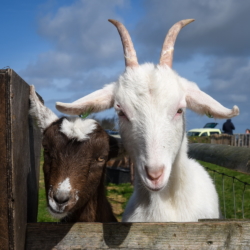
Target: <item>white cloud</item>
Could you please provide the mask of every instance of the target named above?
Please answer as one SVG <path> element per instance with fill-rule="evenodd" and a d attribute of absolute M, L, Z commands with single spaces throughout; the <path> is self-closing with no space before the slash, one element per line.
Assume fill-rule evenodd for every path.
<path fill-rule="evenodd" d="M 123 0 L 116 1 L 112 0 L 101 1 L 93 0 L 90 1 L 84 0 L 76 1 L 71 5 L 59 8 L 55 14 L 45 14 L 39 21 L 39 34 L 43 37 L 51 42 L 52 48 L 48 51 L 39 55 L 36 61 L 28 65 L 26 69 L 22 71 L 22 75 L 27 78 L 35 77 L 48 78 L 71 78 L 84 72 L 102 67 L 103 68 L 113 66 L 122 58 L 122 47 L 115 27 L 108 22 L 108 18 L 120 19 L 116 13 L 116 8 L 122 8 L 125 4 Z"/>
<path fill-rule="evenodd" d="M 155 54 L 159 55 L 159 51 L 163 42 L 165 36 L 169 28 L 177 21 L 184 19 L 194 18 L 195 22 L 190 24 L 182 30 L 177 39 L 175 54 L 175 60 L 187 60 L 196 53 L 202 53 L 208 55 L 239 55 L 244 56 L 250 53 L 250 48 L 249 44 L 250 38 L 250 33 L 248 32 L 250 19 L 249 11 L 250 7 L 250 1 L 244 0 L 240 1 L 230 0 L 226 1 L 222 0 L 215 0 L 209 1 L 203 0 L 199 1 L 193 0 L 188 1 L 178 0 L 173 1 L 144 1 L 147 13 L 137 26 L 133 34 L 136 41 L 147 44 L 145 51 L 141 51 L 140 56 L 143 58 L 150 56 L 156 60 Z"/>
<path fill-rule="evenodd" d="M 138 7 L 138 2 L 121 0 L 107 0 L 103 1 L 95 0 L 78 0 L 69 5 L 42 14 L 38 26 L 40 36 L 51 44 L 50 50 L 38 55 L 36 60 L 20 73 L 28 83 L 36 85 L 44 95 L 50 106 L 55 101 L 72 101 L 116 79 L 120 72 L 124 69 L 123 52 L 119 36 L 115 27 L 106 20 L 110 18 L 120 20 L 128 27 L 137 52 L 139 62 L 149 61 L 158 62 L 163 41 L 168 30 L 175 22 L 188 18 L 196 18 L 195 22 L 190 24 L 181 31 L 177 39 L 175 50 L 175 61 L 178 69 L 183 68 L 184 76 L 190 77 L 209 94 L 224 105 L 230 108 L 234 105 L 239 105 L 241 112 L 241 118 L 234 118 L 235 126 L 243 130 L 247 125 L 250 113 L 249 109 L 250 55 L 250 35 L 248 31 L 250 2 L 246 0 L 237 1 L 231 0 L 226 1 L 222 0 L 200 1 L 193 0 L 187 1 L 180 0 L 170 1 L 141 1 Z M 203 125 L 211 119 L 188 113 L 188 127 L 191 128 Z M 134 17 L 125 16 L 129 4 L 130 9 L 144 6 L 144 12 L 140 11 L 140 18 L 136 19 L 137 24 L 133 23 Z M 136 9 L 132 13 L 136 15 Z M 46 96 L 46 91 L 50 92 Z"/>

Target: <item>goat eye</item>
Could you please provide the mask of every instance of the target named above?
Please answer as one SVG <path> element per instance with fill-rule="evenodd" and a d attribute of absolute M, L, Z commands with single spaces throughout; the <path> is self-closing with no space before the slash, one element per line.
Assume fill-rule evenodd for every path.
<path fill-rule="evenodd" d="M 45 153 L 48 153 L 49 152 L 48 148 L 44 146 L 43 148 Z"/>
<path fill-rule="evenodd" d="M 178 109 L 177 113 L 179 114 L 183 113 L 183 110 L 182 109 Z"/>
<path fill-rule="evenodd" d="M 97 160 L 98 162 L 102 162 L 106 159 L 103 157 L 98 157 Z"/>

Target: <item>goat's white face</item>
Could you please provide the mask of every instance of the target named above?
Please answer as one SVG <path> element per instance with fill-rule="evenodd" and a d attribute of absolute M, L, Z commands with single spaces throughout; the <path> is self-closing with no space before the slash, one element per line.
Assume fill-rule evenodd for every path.
<path fill-rule="evenodd" d="M 160 66 L 156 67 L 151 64 L 146 64 L 134 69 L 129 69 L 120 77 L 118 82 L 115 87 L 114 107 L 119 117 L 120 131 L 123 141 L 125 147 L 136 164 L 140 177 L 146 187 L 152 190 L 158 190 L 163 188 L 167 183 L 168 178 L 171 171 L 171 167 L 179 150 L 185 130 L 184 119 L 184 113 L 186 105 L 184 90 L 183 90 L 178 77 L 170 68 Z"/>
<path fill-rule="evenodd" d="M 145 186 L 149 189 L 156 191 L 165 187 L 168 181 L 173 163 L 179 150 L 185 135 L 185 125 L 184 116 L 186 107 L 202 115 L 204 114 L 217 118 L 230 118 L 240 114 L 237 105 L 231 110 L 224 107 L 210 96 L 200 90 L 197 85 L 179 76 L 171 69 L 172 65 L 173 48 L 176 37 L 181 28 L 194 20 L 188 19 L 176 23 L 169 31 L 164 42 L 159 65 L 155 66 L 151 64 L 138 65 L 136 56 L 131 39 L 125 27 L 119 22 L 112 20 L 111 21 L 117 28 L 120 34 L 124 49 L 126 66 L 125 74 L 121 75 L 117 82 L 109 84 L 102 89 L 97 91 L 70 104 L 58 102 L 56 106 L 59 111 L 68 114 L 80 114 L 88 111 L 97 112 L 114 107 L 119 117 L 120 125 L 120 132 L 126 149 L 129 153 L 136 165 L 136 170 Z"/>

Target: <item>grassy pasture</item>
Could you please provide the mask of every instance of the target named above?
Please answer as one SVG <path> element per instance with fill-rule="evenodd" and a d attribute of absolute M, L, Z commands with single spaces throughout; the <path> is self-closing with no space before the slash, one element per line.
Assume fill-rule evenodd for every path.
<path fill-rule="evenodd" d="M 242 207 L 244 184 L 240 182 L 241 181 L 250 184 L 250 175 L 243 174 L 239 172 L 233 171 L 223 167 L 218 166 L 213 164 L 200 161 L 200 163 L 205 167 L 209 167 L 207 168 L 212 169 L 208 171 L 216 186 L 217 191 L 219 195 L 220 204 L 221 212 L 225 218 L 232 218 L 243 219 L 243 209 L 244 211 L 244 218 L 250 219 L 250 185 L 245 185 L 244 200 L 244 207 Z M 212 170 L 214 170 L 224 174 L 224 176 L 213 172 Z M 240 180 L 240 181 L 237 180 L 226 176 L 227 175 L 234 177 Z M 224 180 L 224 196 L 223 193 L 223 178 Z M 235 211 L 234 213 L 234 202 L 235 204 Z M 225 205 L 223 204 L 225 199 Z M 232 192 L 234 188 L 234 193 Z"/>
<path fill-rule="evenodd" d="M 222 177 L 220 174 L 215 174 L 209 170 L 208 171 L 215 183 L 217 191 L 219 195 L 221 211 L 225 218 L 235 218 L 234 208 L 233 185 L 233 179 L 226 176 Z M 133 191 L 133 187 L 129 183 L 117 185 L 112 184 L 107 185 L 107 194 L 108 198 L 112 205 L 115 214 L 119 221 L 120 221 L 125 207 L 129 198 Z M 46 205 L 46 200 L 44 184 L 44 180 L 42 168 L 43 162 L 43 156 L 41 156 L 41 161 L 39 187 L 39 201 L 38 222 L 55 222 L 59 221 L 51 217 L 47 210 Z M 212 164 L 204 162 L 200 162 L 203 166 L 208 168 L 230 176 L 234 176 L 243 182 L 250 183 L 250 176 L 237 172 Z M 241 219 L 242 217 L 242 193 L 244 185 L 235 179 L 234 182 L 235 196 L 236 218 Z M 244 196 L 244 218 L 250 218 L 250 186 L 246 186 Z M 224 197 L 223 194 L 223 179 L 224 177 Z M 225 207 L 223 201 L 225 198 Z"/>

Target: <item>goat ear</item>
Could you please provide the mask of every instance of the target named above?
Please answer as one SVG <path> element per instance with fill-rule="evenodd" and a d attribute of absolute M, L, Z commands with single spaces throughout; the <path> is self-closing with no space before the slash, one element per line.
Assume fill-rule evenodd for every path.
<path fill-rule="evenodd" d="M 56 103 L 56 107 L 60 112 L 71 115 L 78 115 L 86 113 L 93 113 L 101 111 L 113 107 L 114 103 L 114 93 L 113 95 L 115 83 L 112 83 L 107 85 L 102 89 L 98 90 L 84 97 L 79 99 L 72 103 L 64 103 L 58 102 Z"/>
<path fill-rule="evenodd" d="M 182 81 L 186 81 L 184 83 L 184 87 L 186 90 L 186 99 L 187 107 L 197 113 L 203 115 L 205 114 L 209 117 L 224 119 L 232 118 L 233 117 L 239 115 L 239 108 L 235 106 L 234 105 L 232 109 L 228 109 L 222 105 L 210 96 L 199 89 L 197 85 L 182 78 Z"/>
<path fill-rule="evenodd" d="M 35 92 L 35 88 L 32 84 L 32 86 L 30 86 L 30 95 L 29 100 L 30 98 L 30 108 L 29 113 L 33 119 L 34 118 L 36 121 L 37 125 L 41 130 L 43 132 L 45 128 L 46 128 L 53 122 L 59 118 L 49 109 L 45 106 L 43 104 L 39 99 Z"/>
<path fill-rule="evenodd" d="M 114 158 L 120 158 L 126 155 L 126 152 L 124 147 L 123 146 L 122 142 L 120 138 L 116 138 L 112 136 L 109 135 L 109 144 L 110 148 L 109 155 L 109 159 Z"/>

